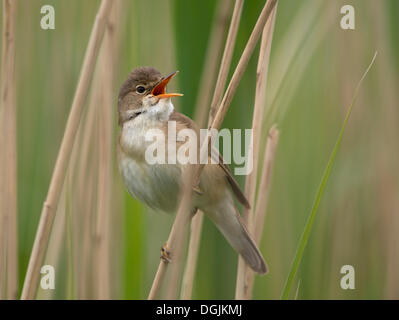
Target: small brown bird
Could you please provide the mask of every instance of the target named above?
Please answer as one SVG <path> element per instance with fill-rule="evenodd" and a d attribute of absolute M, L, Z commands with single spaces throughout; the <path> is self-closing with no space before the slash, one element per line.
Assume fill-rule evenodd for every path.
<path fill-rule="evenodd" d="M 167 212 L 174 212 L 178 205 L 178 197 L 182 183 L 182 173 L 186 165 L 178 162 L 174 163 L 161 163 L 150 164 L 146 158 L 146 151 L 153 142 L 148 141 L 147 133 L 152 130 L 157 130 L 164 133 L 166 137 L 165 142 L 167 146 L 172 142 L 177 148 L 186 142 L 168 136 L 168 122 L 175 121 L 177 134 L 184 129 L 190 129 L 199 134 L 199 130 L 194 122 L 186 116 L 175 111 L 171 101 L 171 97 L 182 96 L 177 93 L 166 93 L 166 86 L 170 80 L 177 72 L 172 73 L 166 77 L 162 77 L 161 73 L 152 67 L 139 67 L 132 71 L 120 89 L 118 100 L 118 113 L 121 130 L 118 141 L 118 162 L 120 172 L 127 189 L 132 196 L 143 202 L 152 208 Z M 234 195 L 242 205 L 249 208 L 248 202 L 221 156 L 218 164 L 206 164 L 200 178 L 198 188 L 193 189 L 193 213 L 198 208 L 204 212 L 215 224 L 230 244 L 244 259 L 255 272 L 262 274 L 267 273 L 267 267 L 262 255 L 243 224 L 234 202 Z"/>

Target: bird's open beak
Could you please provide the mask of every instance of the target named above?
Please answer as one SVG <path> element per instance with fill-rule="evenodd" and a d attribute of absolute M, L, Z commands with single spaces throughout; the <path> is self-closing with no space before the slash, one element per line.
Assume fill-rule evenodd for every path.
<path fill-rule="evenodd" d="M 166 93 L 166 86 L 171 79 L 179 72 L 177 71 L 176 71 L 162 78 L 158 84 L 152 89 L 151 94 L 159 98 L 168 98 L 172 97 L 183 96 L 183 94 L 179 93 Z"/>

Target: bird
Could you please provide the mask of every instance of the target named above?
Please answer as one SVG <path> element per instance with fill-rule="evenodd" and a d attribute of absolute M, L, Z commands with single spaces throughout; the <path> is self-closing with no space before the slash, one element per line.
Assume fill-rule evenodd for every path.
<path fill-rule="evenodd" d="M 146 151 L 152 142 L 148 141 L 148 133 L 153 131 L 162 132 L 167 136 L 167 145 L 173 138 L 177 148 L 187 141 L 177 141 L 176 137 L 168 137 L 168 123 L 175 122 L 177 133 L 186 128 L 198 133 L 199 129 L 195 122 L 187 116 L 176 111 L 171 99 L 183 95 L 179 93 L 166 93 L 166 87 L 169 82 L 177 73 L 176 71 L 164 76 L 156 69 L 152 67 L 136 67 L 127 77 L 120 89 L 118 97 L 118 123 L 120 127 L 117 144 L 117 156 L 119 171 L 125 186 L 130 195 L 153 209 L 170 213 L 176 212 L 183 183 L 182 178 L 187 164 L 177 162 L 155 163 L 150 163 L 146 157 Z M 249 203 L 222 157 L 218 153 L 219 163 L 206 163 L 199 179 L 198 186 L 194 187 L 192 192 L 192 205 L 193 215 L 198 208 L 210 218 L 232 247 L 242 257 L 252 270 L 259 274 L 265 274 L 269 271 L 267 265 L 260 251 L 245 226 L 235 204 L 235 197 L 245 208 L 251 208 Z"/>

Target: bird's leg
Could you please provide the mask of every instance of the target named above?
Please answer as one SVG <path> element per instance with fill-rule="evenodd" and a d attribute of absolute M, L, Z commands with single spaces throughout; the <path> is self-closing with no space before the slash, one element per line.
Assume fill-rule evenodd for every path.
<path fill-rule="evenodd" d="M 203 192 L 200 188 L 198 183 L 197 185 L 193 187 L 193 191 L 197 194 L 199 195 L 203 195 Z"/>
<path fill-rule="evenodd" d="M 168 249 L 167 248 L 167 243 L 165 243 L 161 248 L 161 254 L 160 258 L 166 263 L 170 263 L 171 261 L 171 255 Z M 191 218 L 193 218 L 196 213 L 197 213 L 198 209 L 197 207 L 194 207 L 191 212 Z"/>
<path fill-rule="evenodd" d="M 171 255 L 167 248 L 167 243 L 165 243 L 161 248 L 161 256 L 160 258 L 166 263 L 170 263 L 171 261 Z"/>
<path fill-rule="evenodd" d="M 199 209 L 196 207 L 194 207 L 191 212 L 191 220 L 193 218 L 198 211 Z"/>

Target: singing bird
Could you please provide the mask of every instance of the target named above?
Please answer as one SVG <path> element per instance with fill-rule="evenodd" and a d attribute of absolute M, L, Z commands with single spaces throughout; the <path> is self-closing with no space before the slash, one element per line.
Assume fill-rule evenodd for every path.
<path fill-rule="evenodd" d="M 178 72 L 174 72 L 163 77 L 159 71 L 151 67 L 139 67 L 132 71 L 120 89 L 118 100 L 118 121 L 121 128 L 117 146 L 119 170 L 125 185 L 130 195 L 154 209 L 169 212 L 176 212 L 181 189 L 183 172 L 187 165 L 179 162 L 171 163 L 149 163 L 145 156 L 148 146 L 153 143 L 145 135 L 151 130 L 159 130 L 166 135 L 166 146 L 173 139 L 177 149 L 185 142 L 168 135 L 168 122 L 175 121 L 177 132 L 184 129 L 190 129 L 199 134 L 198 126 L 188 117 L 174 110 L 171 98 L 183 95 L 176 93 L 166 93 L 166 85 Z M 244 259 L 249 266 L 257 273 L 264 275 L 267 271 L 267 266 L 259 250 L 243 224 L 234 202 L 234 196 L 244 207 L 249 208 L 249 204 L 227 165 L 219 154 L 220 162 L 206 164 L 201 174 L 198 186 L 193 189 L 192 203 L 193 213 L 199 208 L 211 219 L 230 244 Z"/>

